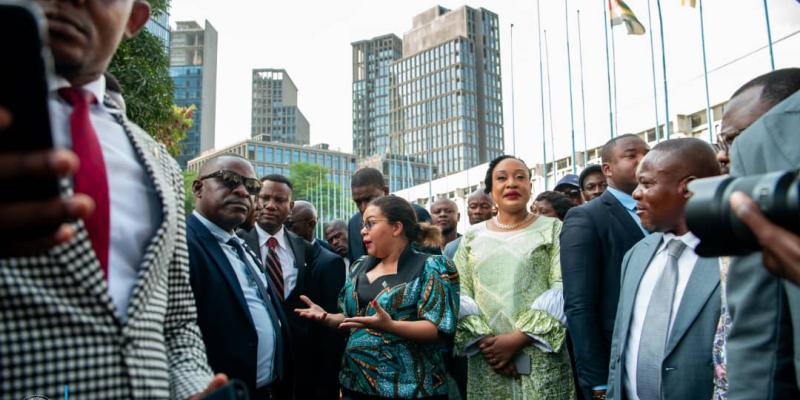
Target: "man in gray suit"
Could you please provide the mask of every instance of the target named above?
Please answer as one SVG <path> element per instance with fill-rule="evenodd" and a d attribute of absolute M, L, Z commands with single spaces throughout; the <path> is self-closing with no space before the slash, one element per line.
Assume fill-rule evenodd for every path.
<path fill-rule="evenodd" d="M 797 286 L 774 275 L 765 269 L 764 254 L 759 252 L 747 256 L 733 258 L 728 278 L 727 295 L 729 310 L 733 322 L 729 336 L 727 349 L 728 365 L 729 399 L 767 399 L 798 398 L 797 388 L 800 378 L 797 374 L 800 368 L 800 290 Z M 800 164 L 800 149 L 797 134 L 800 123 L 800 74 L 795 73 L 793 78 L 781 86 L 793 87 L 794 94 L 779 103 L 740 135 L 733 144 L 730 155 L 732 176 L 744 176 L 797 168 Z M 733 197 L 732 204 L 738 215 L 743 213 L 745 222 L 759 209 L 745 198 Z M 775 247 L 792 242 L 776 236 L 773 228 L 771 240 L 764 242 L 768 254 L 782 253 Z M 766 89 L 769 85 L 766 81 L 754 88 L 761 90 L 761 97 L 770 100 Z M 787 233 L 797 246 L 797 235 Z"/>
<path fill-rule="evenodd" d="M 711 398 L 713 386 L 712 350 L 713 340 L 720 312 L 719 267 L 717 258 L 699 258 L 693 250 L 700 240 L 688 230 L 684 210 L 689 197 L 688 183 L 695 179 L 719 175 L 720 168 L 712 148 L 700 139 L 686 138 L 663 142 L 654 147 L 641 162 L 637 173 L 638 185 L 632 196 L 637 200 L 637 212 L 644 227 L 655 233 L 643 239 L 627 252 L 622 263 L 622 283 L 611 348 L 608 398 L 633 400 L 688 399 L 706 400 Z"/>

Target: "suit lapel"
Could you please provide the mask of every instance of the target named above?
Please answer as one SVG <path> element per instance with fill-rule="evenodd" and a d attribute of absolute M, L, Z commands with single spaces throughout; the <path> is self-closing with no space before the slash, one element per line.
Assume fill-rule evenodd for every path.
<path fill-rule="evenodd" d="M 656 233 L 649 236 L 641 245 L 646 248 L 637 249 L 636 253 L 632 254 L 633 258 L 629 260 L 625 274 L 623 284 L 620 293 L 620 301 L 622 301 L 622 307 L 619 311 L 621 315 L 621 325 L 619 332 L 624 335 L 623 342 L 620 348 L 623 349 L 626 344 L 629 327 L 637 294 L 641 280 L 649 265 L 657 251 L 663 235 L 660 233 Z"/>
<path fill-rule="evenodd" d="M 675 348 L 677 344 L 703 309 L 709 298 L 714 292 L 720 281 L 719 266 L 719 262 L 717 258 L 699 258 L 694 267 L 684 292 L 668 341 L 665 353 L 665 358 Z"/>
<path fill-rule="evenodd" d="M 297 280 L 294 288 L 287 298 L 295 296 L 299 292 L 305 289 L 307 280 L 307 271 L 306 254 L 303 250 L 302 242 L 298 243 L 298 241 L 304 240 L 289 232 L 288 230 L 284 230 L 286 236 L 287 242 L 290 247 L 294 257 L 295 262 L 293 267 L 297 269 Z"/>
<path fill-rule="evenodd" d="M 239 235 L 242 239 L 244 239 L 247 246 L 257 257 L 258 261 L 263 263 L 257 229 L 255 227 L 249 232 L 242 231 Z"/>
<path fill-rule="evenodd" d="M 621 223 L 623 227 L 623 232 L 630 232 L 638 239 L 645 237 L 641 229 L 630 214 L 613 194 L 607 191 L 603 195 L 603 202 L 607 207 L 611 215 Z"/>

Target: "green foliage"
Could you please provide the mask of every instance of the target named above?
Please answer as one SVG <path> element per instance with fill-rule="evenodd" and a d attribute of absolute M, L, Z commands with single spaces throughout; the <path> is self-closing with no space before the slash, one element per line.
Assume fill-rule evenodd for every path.
<path fill-rule="evenodd" d="M 329 169 L 317 164 L 305 163 L 293 163 L 290 167 L 290 178 L 294 187 L 294 199 L 299 200 L 306 200 L 312 202 L 318 201 L 326 198 L 328 192 L 335 193 L 336 186 L 327 180 L 325 175 L 329 173 Z"/>
<path fill-rule="evenodd" d="M 169 118 L 159 125 L 153 135 L 156 139 L 165 145 L 168 151 L 173 156 L 179 156 L 183 148 L 180 144 L 187 136 L 188 131 L 191 127 L 193 123 L 193 115 L 196 108 L 194 104 L 187 107 L 180 107 L 173 104 Z"/>
<path fill-rule="evenodd" d="M 186 170 L 183 173 L 183 179 L 185 192 L 184 207 L 186 215 L 189 215 L 194 210 L 195 204 L 195 199 L 192 192 L 192 183 L 196 180 L 198 176 L 197 172 Z"/>

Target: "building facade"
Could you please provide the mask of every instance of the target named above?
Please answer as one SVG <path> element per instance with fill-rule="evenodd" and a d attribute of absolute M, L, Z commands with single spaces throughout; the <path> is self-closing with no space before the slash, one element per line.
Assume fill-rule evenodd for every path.
<path fill-rule="evenodd" d="M 201 153 L 214 147 L 216 103 L 217 52 L 218 34 L 214 27 L 206 20 L 204 27 L 193 21 L 179 21 L 171 34 L 170 59 L 170 74 L 173 80 L 175 104 L 182 107 L 194 106 L 193 124 L 182 144 L 182 154 L 176 158 L 182 167 L 186 167 L 188 161 Z"/>
<path fill-rule="evenodd" d="M 358 168 L 369 167 L 380 170 L 383 174 L 390 191 L 393 192 L 409 187 L 422 184 L 428 182 L 436 173 L 435 167 L 419 162 L 412 157 L 390 154 L 378 154 L 373 156 L 359 159 Z"/>
<path fill-rule="evenodd" d="M 423 162 L 436 166 L 436 176 L 446 176 L 489 161 L 503 153 L 504 145 L 501 72 L 500 65 L 499 22 L 497 15 L 483 8 L 475 9 L 465 6 L 452 10 L 437 6 L 414 17 L 413 28 L 403 36 L 403 57 L 390 66 L 390 122 L 391 152 L 413 157 Z"/>
<path fill-rule="evenodd" d="M 353 121 L 353 151 L 357 157 L 364 158 L 389 152 L 390 139 L 390 103 L 389 99 L 390 83 L 390 66 L 402 57 L 402 40 L 394 34 L 389 34 L 369 39 L 352 43 L 353 59 L 353 85 L 352 89 Z"/>
<path fill-rule="evenodd" d="M 298 95 L 298 89 L 286 71 L 282 69 L 253 69 L 252 74 L 252 93 L 251 136 L 266 141 L 303 145 L 309 143 L 310 137 L 310 124 L 298 107 L 297 99 Z"/>
<path fill-rule="evenodd" d="M 169 12 L 165 11 L 151 16 L 148 20 L 145 26 L 146 30 L 158 38 L 162 43 L 167 54 L 169 54 L 170 42 Z M 167 2 L 167 10 L 169 7 L 169 2 Z"/>

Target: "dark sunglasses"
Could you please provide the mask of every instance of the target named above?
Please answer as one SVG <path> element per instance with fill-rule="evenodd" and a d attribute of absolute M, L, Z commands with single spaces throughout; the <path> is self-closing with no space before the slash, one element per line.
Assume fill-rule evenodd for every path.
<path fill-rule="evenodd" d="M 254 178 L 245 177 L 235 172 L 226 170 L 220 170 L 198 178 L 200 181 L 211 178 L 219 178 L 228 189 L 233 190 L 243 184 L 249 194 L 255 196 L 259 194 L 262 185 L 258 179 Z"/>

